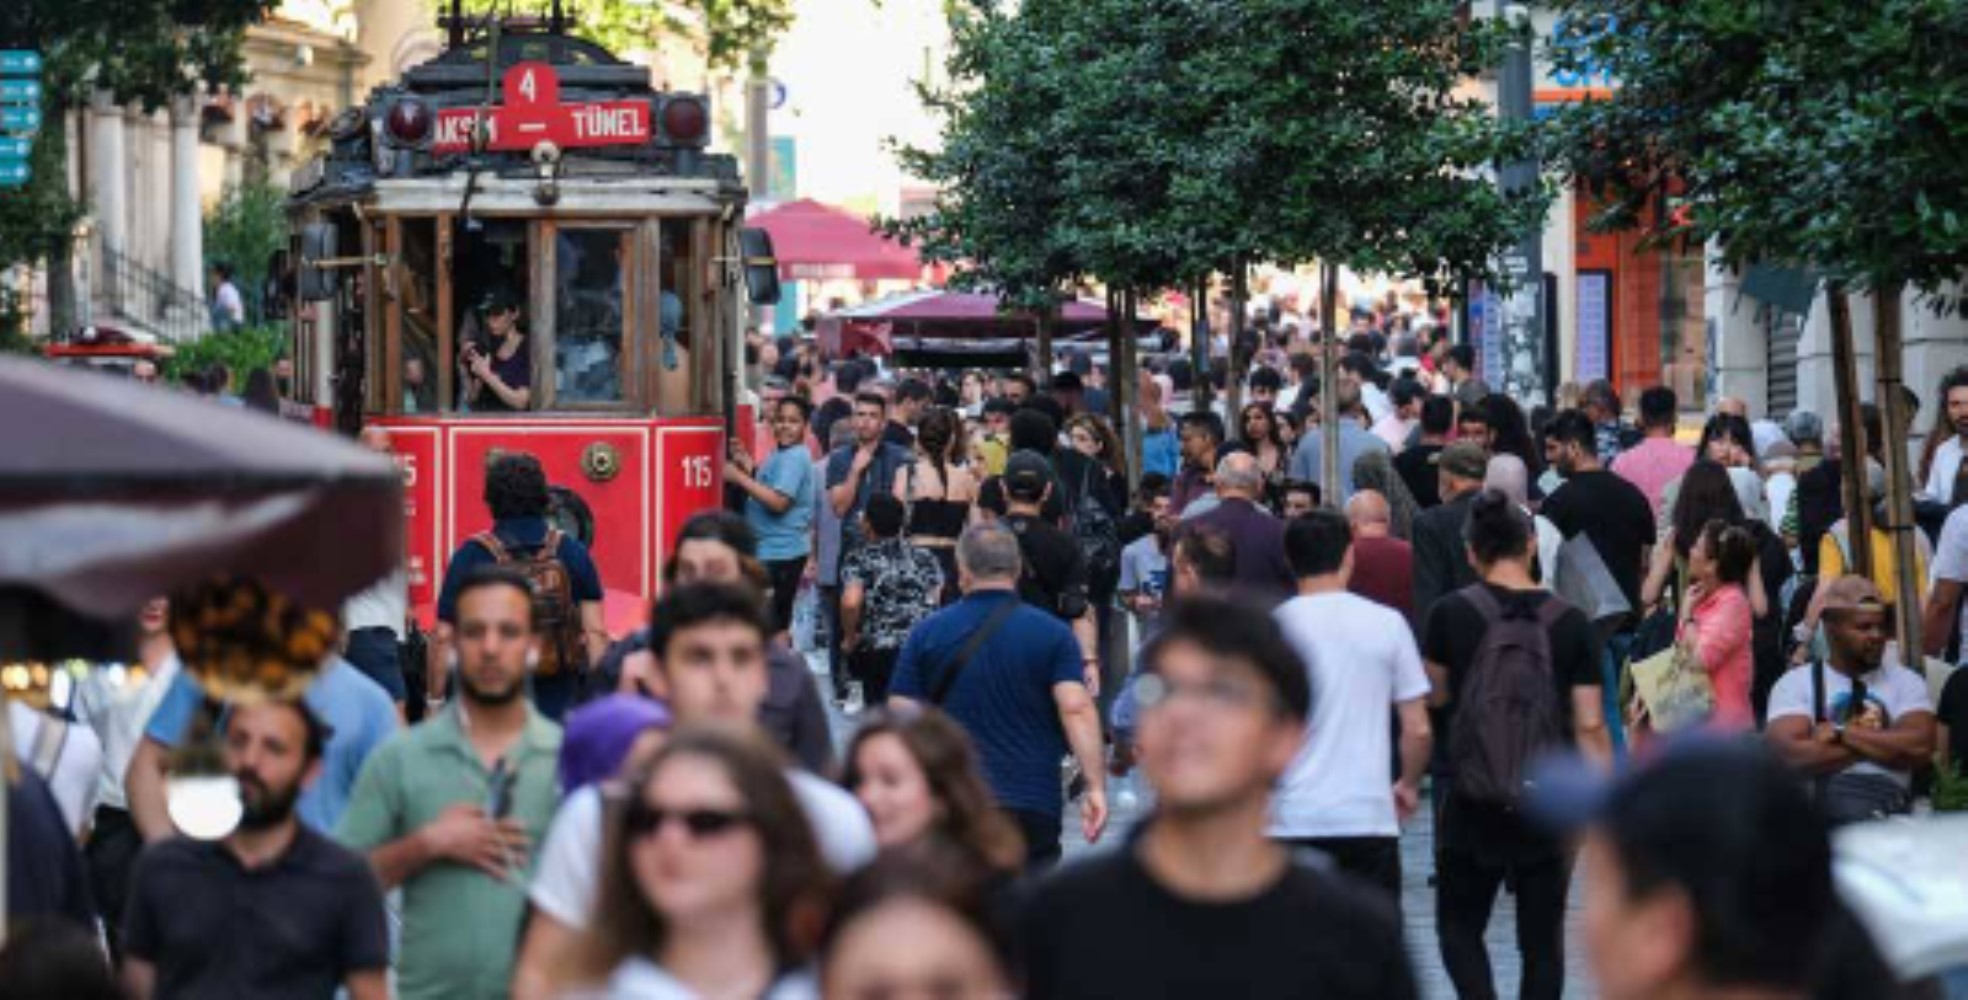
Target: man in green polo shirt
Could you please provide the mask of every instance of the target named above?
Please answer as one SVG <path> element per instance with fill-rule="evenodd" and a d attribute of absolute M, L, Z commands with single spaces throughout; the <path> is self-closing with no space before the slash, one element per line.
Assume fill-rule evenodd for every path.
<path fill-rule="evenodd" d="M 523 916 L 534 851 L 557 808 L 556 761 L 562 737 L 560 728 L 536 712 L 524 694 L 526 677 L 538 654 L 527 579 L 501 567 L 477 570 L 459 586 L 456 599 L 457 704 L 421 725 L 392 737 L 372 754 L 363 769 L 337 832 L 342 843 L 366 854 L 384 889 L 403 886 L 403 922 L 396 995 L 404 1000 L 506 998 Z"/>

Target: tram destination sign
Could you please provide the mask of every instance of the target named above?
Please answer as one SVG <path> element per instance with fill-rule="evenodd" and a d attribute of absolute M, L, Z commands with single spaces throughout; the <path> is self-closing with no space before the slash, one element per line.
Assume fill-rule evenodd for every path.
<path fill-rule="evenodd" d="M 487 134 L 485 148 L 494 151 L 530 151 L 543 141 L 564 148 L 643 144 L 651 138 L 651 103 L 632 100 L 560 103 L 559 80 L 551 64 L 525 61 L 509 68 L 502 78 L 502 103 L 495 106 L 442 109 L 436 116 L 432 152 L 455 153 L 470 151 L 474 129 L 482 113 Z"/>

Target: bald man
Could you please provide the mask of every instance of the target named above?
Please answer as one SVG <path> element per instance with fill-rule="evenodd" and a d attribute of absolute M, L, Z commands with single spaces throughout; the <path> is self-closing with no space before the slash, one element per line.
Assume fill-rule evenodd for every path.
<path fill-rule="evenodd" d="M 365 590 L 349 598 L 343 609 L 345 640 L 344 658 L 384 688 L 393 700 L 400 722 L 404 717 L 407 686 L 400 662 L 400 645 L 403 641 L 408 617 L 407 574 L 401 566 Z M 385 456 L 393 455 L 391 434 L 387 428 L 372 423 L 361 430 L 358 440 L 363 447 Z"/>
<path fill-rule="evenodd" d="M 1363 538 L 1383 538 L 1389 536 L 1391 529 L 1391 510 L 1385 497 L 1376 490 L 1364 490 L 1357 493 L 1346 503 L 1345 513 L 1351 527 L 1353 537 L 1356 542 Z"/>
<path fill-rule="evenodd" d="M 1394 610 L 1413 622 L 1413 552 L 1409 542 L 1391 536 L 1391 509 L 1384 495 L 1374 490 L 1361 490 L 1346 503 L 1345 512 L 1352 532 L 1354 567 L 1346 588 L 1353 593 Z"/>
<path fill-rule="evenodd" d="M 1256 503 L 1264 488 L 1263 472 L 1254 456 L 1239 451 L 1223 457 L 1217 464 L 1214 481 L 1217 504 L 1205 514 L 1182 521 L 1176 537 L 1199 532 L 1218 535 L 1231 543 L 1234 555 L 1233 588 L 1274 604 L 1295 593 L 1296 581 L 1284 551 L 1284 523 Z"/>

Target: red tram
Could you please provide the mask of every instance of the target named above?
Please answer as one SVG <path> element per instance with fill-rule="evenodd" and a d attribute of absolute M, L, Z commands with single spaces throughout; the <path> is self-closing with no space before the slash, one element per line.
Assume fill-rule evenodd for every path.
<path fill-rule="evenodd" d="M 503 450 L 537 454 L 553 481 L 562 525 L 589 543 L 608 589 L 611 632 L 633 624 L 656 589 L 667 543 L 687 516 L 720 503 L 725 434 L 732 421 L 745 309 L 778 297 L 770 247 L 762 233 L 741 230 L 746 193 L 733 157 L 707 152 L 711 115 L 705 95 L 652 90 L 648 71 L 564 31 L 558 20 L 465 22 L 453 15 L 449 49 L 345 111 L 328 126 L 329 149 L 295 176 L 289 206 L 296 233 L 288 267 L 296 382 L 318 421 L 350 433 L 371 422 L 389 427 L 406 474 L 411 602 L 428 625 L 447 554 L 490 522 L 480 498 L 487 459 Z"/>

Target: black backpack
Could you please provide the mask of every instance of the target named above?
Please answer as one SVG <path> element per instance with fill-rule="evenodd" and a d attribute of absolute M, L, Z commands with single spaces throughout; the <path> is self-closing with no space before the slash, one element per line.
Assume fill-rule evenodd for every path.
<path fill-rule="evenodd" d="M 1081 479 L 1070 514 L 1071 533 L 1085 558 L 1088 581 L 1110 580 L 1118 575 L 1120 547 L 1116 520 L 1092 492 L 1095 463 L 1089 460 L 1083 466 Z"/>
<path fill-rule="evenodd" d="M 1533 615 L 1506 607 L 1481 582 L 1460 592 L 1485 620 L 1486 628 L 1468 674 L 1460 689 L 1447 749 L 1454 776 L 1454 794 L 1467 800 L 1514 809 L 1520 804 L 1527 787 L 1529 766 L 1542 754 L 1562 744 L 1561 713 L 1548 631 L 1570 607 L 1558 598 L 1546 596 Z"/>

